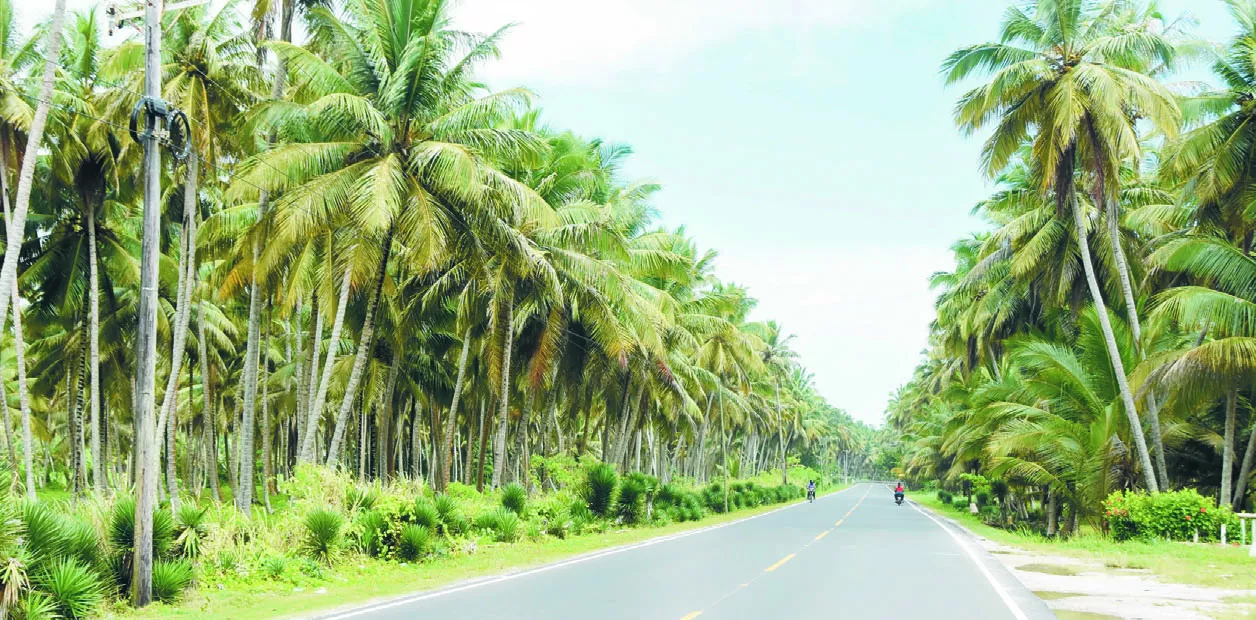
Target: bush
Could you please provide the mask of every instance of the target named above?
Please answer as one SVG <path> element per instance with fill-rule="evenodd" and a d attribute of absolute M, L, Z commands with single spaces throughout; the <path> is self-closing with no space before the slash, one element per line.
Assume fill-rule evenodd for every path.
<path fill-rule="evenodd" d="M 503 507 L 513 512 L 517 515 L 523 516 L 526 507 L 527 497 L 527 493 L 523 486 L 517 483 L 510 483 L 502 489 L 501 503 Z"/>
<path fill-rule="evenodd" d="M 725 505 L 724 489 L 722 484 L 718 482 L 713 482 L 702 489 L 701 496 L 703 503 L 708 510 L 717 513 L 723 513 Z"/>
<path fill-rule="evenodd" d="M 200 553 L 200 548 L 208 531 L 206 520 L 208 508 L 200 507 L 192 503 L 185 503 L 180 508 L 175 533 L 176 537 L 174 542 L 175 546 L 183 556 L 190 558 L 198 557 Z"/>
<path fill-rule="evenodd" d="M 400 539 L 398 545 L 398 557 L 406 561 L 415 561 L 428 553 L 431 548 L 431 531 L 427 526 L 416 524 L 405 525 L 401 532 Z"/>
<path fill-rule="evenodd" d="M 644 481 L 631 475 L 624 478 L 620 486 L 616 506 L 616 515 L 626 523 L 636 523 L 640 521 L 645 509 L 645 498 L 647 490 Z"/>
<path fill-rule="evenodd" d="M 313 559 L 329 563 L 340 546 L 341 536 L 344 519 L 340 513 L 320 508 L 311 511 L 306 517 L 304 522 L 305 530 L 305 538 L 302 549 Z"/>
<path fill-rule="evenodd" d="M 104 600 L 104 590 L 100 583 L 96 574 L 85 564 L 74 558 L 64 558 L 53 563 L 36 579 L 40 589 L 49 594 L 57 613 L 66 618 L 86 618 L 92 616 Z"/>
<path fill-rule="evenodd" d="M 520 538 L 521 530 L 521 521 L 516 513 L 504 508 L 499 508 L 480 514 L 475 521 L 476 527 L 493 533 L 496 540 L 500 542 L 515 542 Z"/>
<path fill-rule="evenodd" d="M 30 591 L 21 601 L 17 608 L 20 613 L 19 617 L 29 620 L 56 620 L 61 617 L 58 612 L 56 602 L 50 597 L 43 593 L 36 591 Z"/>
<path fill-rule="evenodd" d="M 449 494 L 439 494 L 434 501 L 434 506 L 439 516 L 442 530 L 447 535 L 459 534 L 467 531 L 467 521 L 463 515 L 457 500 Z"/>
<path fill-rule="evenodd" d="M 262 571 L 268 578 L 273 580 L 282 578 L 286 571 L 288 564 L 288 559 L 284 556 L 270 556 L 264 559 L 261 564 Z"/>
<path fill-rule="evenodd" d="M 1121 491 L 1111 494 L 1104 502 L 1104 514 L 1113 537 L 1118 540 L 1140 539 L 1145 540 L 1164 539 L 1180 541 L 1193 540 L 1194 532 L 1198 529 L 1201 541 L 1218 541 L 1220 525 L 1225 523 L 1229 532 L 1237 532 L 1238 520 L 1228 506 L 1217 508 L 1212 498 L 1202 496 L 1193 488 L 1150 495 L 1142 492 Z"/>
<path fill-rule="evenodd" d="M 413 511 L 413 520 L 415 524 L 428 528 L 429 531 L 438 531 L 441 521 L 441 516 L 434 505 L 425 498 L 420 497 L 415 500 Z"/>
<path fill-rule="evenodd" d="M 953 500 L 954 496 L 949 492 L 945 490 L 937 490 L 937 497 L 939 501 L 945 504 L 951 504 Z"/>
<path fill-rule="evenodd" d="M 587 468 L 583 492 L 583 497 L 590 510 L 599 517 L 606 517 L 615 505 L 619 489 L 618 476 L 613 467 L 607 464 L 599 463 L 594 463 Z"/>
<path fill-rule="evenodd" d="M 985 490 L 980 490 L 974 493 L 974 501 L 977 505 L 979 509 L 985 507 L 990 504 L 991 498 L 990 492 Z"/>
<path fill-rule="evenodd" d="M 535 478 L 538 482 L 538 486 L 543 486 L 547 480 L 555 487 L 562 489 L 573 487 L 579 483 L 580 477 L 580 471 L 579 464 L 572 455 L 558 455 L 546 458 L 536 454 L 531 456 L 530 463 Z"/>
<path fill-rule="evenodd" d="M 25 503 L 23 507 L 21 516 L 23 523 L 25 549 L 30 556 L 31 565 L 49 562 L 64 555 L 68 546 L 66 526 L 63 520 L 47 503 Z"/>
<path fill-rule="evenodd" d="M 368 511 L 375 507 L 375 503 L 379 500 L 379 495 L 376 489 L 369 487 L 364 489 L 354 486 L 350 486 L 346 491 L 345 505 L 349 511 Z"/>
<path fill-rule="evenodd" d="M 191 584 L 194 575 L 191 563 L 186 560 L 165 560 L 155 562 L 153 566 L 152 579 L 152 595 L 155 600 L 168 603 L 176 602 L 182 595 L 183 591 Z"/>
<path fill-rule="evenodd" d="M 134 498 L 122 498 L 115 503 L 111 515 L 109 527 L 109 539 L 116 552 L 134 553 L 134 543 L 136 504 Z M 155 557 L 166 557 L 173 544 L 174 522 L 169 513 L 159 508 L 154 510 L 153 519 L 153 545 Z"/>
<path fill-rule="evenodd" d="M 67 521 L 64 531 L 64 556 L 78 559 L 81 563 L 94 569 L 103 568 L 102 563 L 104 556 L 96 531 L 90 524 L 79 521 Z"/>
<path fill-rule="evenodd" d="M 359 539 L 360 543 L 360 551 L 372 557 L 380 557 L 386 550 L 384 539 L 385 531 L 387 527 L 387 520 L 377 511 L 371 510 L 361 514 L 357 524 L 360 529 Z"/>

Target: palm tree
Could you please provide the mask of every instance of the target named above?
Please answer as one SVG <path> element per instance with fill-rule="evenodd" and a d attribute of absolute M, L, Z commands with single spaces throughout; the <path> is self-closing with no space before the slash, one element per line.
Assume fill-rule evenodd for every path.
<path fill-rule="evenodd" d="M 1136 64 L 1147 49 L 1167 57 L 1168 44 L 1140 31 L 1112 33 L 1102 26 L 1095 4 L 1082 0 L 1040 0 L 1029 7 L 1008 9 L 1001 31 L 1001 42 L 974 45 L 955 51 L 942 67 L 950 84 L 980 72 L 992 74 L 991 82 L 968 91 L 956 106 L 956 122 L 969 134 L 997 121 L 997 128 L 983 148 L 983 168 L 991 178 L 1004 169 L 1024 142 L 1031 142 L 1034 168 L 1044 194 L 1053 193 L 1058 214 L 1071 212 L 1089 291 L 1103 329 L 1109 357 L 1117 373 L 1123 404 L 1132 428 L 1142 429 L 1096 274 L 1088 243 L 1088 220 L 1077 194 L 1078 166 L 1090 176 L 1096 204 L 1108 207 L 1118 194 L 1120 162 L 1137 159 L 1138 141 L 1131 109 L 1163 131 L 1172 132 L 1181 116 L 1171 95 L 1163 85 L 1125 67 Z M 1155 472 L 1142 432 L 1133 433 L 1147 489 L 1156 492 Z"/>

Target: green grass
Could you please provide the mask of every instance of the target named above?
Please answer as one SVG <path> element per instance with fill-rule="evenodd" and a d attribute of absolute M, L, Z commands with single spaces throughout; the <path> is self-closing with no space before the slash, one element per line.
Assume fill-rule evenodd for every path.
<path fill-rule="evenodd" d="M 936 513 L 952 518 L 974 532 L 993 541 L 1035 552 L 1082 559 L 1113 569 L 1145 569 L 1167 582 L 1233 589 L 1256 589 L 1256 558 L 1249 557 L 1247 548 L 1243 547 L 1167 542 L 1117 542 L 1093 530 L 1085 531 L 1067 540 L 1049 540 L 1043 537 L 1012 532 L 985 525 L 979 517 L 943 504 L 931 493 L 921 493 L 911 498 Z"/>
<path fill-rule="evenodd" d="M 643 527 L 536 542 L 481 545 L 475 554 L 461 554 L 422 563 L 406 565 L 357 557 L 344 561 L 328 572 L 327 579 L 307 585 L 297 592 L 291 584 L 259 584 L 215 590 L 201 589 L 188 592 L 184 601 L 176 605 L 155 604 L 139 611 L 121 608 L 106 614 L 104 618 L 228 618 L 247 620 L 306 614 L 313 611 L 363 603 L 371 600 L 438 588 L 462 581 L 515 569 L 525 569 L 596 551 L 737 520 L 783 508 L 792 504 L 786 503 L 752 508 L 721 515 L 712 515 L 700 521 L 679 523 L 657 528 Z M 843 487 L 834 487 L 821 494 L 837 492 Z"/>

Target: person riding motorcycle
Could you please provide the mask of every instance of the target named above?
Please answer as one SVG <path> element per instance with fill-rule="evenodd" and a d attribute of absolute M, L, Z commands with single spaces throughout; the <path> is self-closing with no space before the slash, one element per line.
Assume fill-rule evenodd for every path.
<path fill-rule="evenodd" d="M 901 503 L 901 502 L 905 495 L 903 484 L 900 480 L 896 486 L 894 490 L 894 496 L 896 503 Z"/>
<path fill-rule="evenodd" d="M 816 489 L 816 484 L 814 480 L 809 480 L 807 486 L 807 497 L 809 501 L 813 501 L 815 497 Z"/>

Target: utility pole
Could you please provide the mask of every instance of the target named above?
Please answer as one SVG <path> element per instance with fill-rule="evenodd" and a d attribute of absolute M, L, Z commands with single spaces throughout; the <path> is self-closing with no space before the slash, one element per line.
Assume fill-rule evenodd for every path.
<path fill-rule="evenodd" d="M 131 596 L 134 607 L 143 607 L 152 601 L 153 523 L 158 481 L 157 466 L 157 438 L 155 434 L 155 386 L 157 307 L 158 301 L 161 151 L 162 144 L 172 147 L 176 159 L 185 158 L 191 145 L 187 116 L 173 109 L 161 97 L 161 21 L 164 0 L 145 0 L 142 12 L 133 9 L 126 13 L 115 6 L 107 7 L 110 33 L 142 15 L 144 20 L 145 62 L 144 95 L 131 112 L 130 135 L 144 147 L 143 168 L 144 201 L 143 212 L 140 287 L 138 314 L 134 417 L 135 422 L 134 447 L 136 506 Z M 208 0 L 171 5 L 172 8 L 202 4 Z"/>
<path fill-rule="evenodd" d="M 143 607 L 152 601 L 153 523 L 157 487 L 155 419 L 156 324 L 159 238 L 161 157 L 158 142 L 158 133 L 162 127 L 162 118 L 145 110 L 147 130 L 143 137 L 144 155 L 144 192 L 137 357 L 135 420 L 136 506 L 132 595 L 132 602 L 135 607 Z M 146 0 L 144 12 L 145 66 L 144 90 L 145 102 L 161 99 L 161 0 Z"/>

